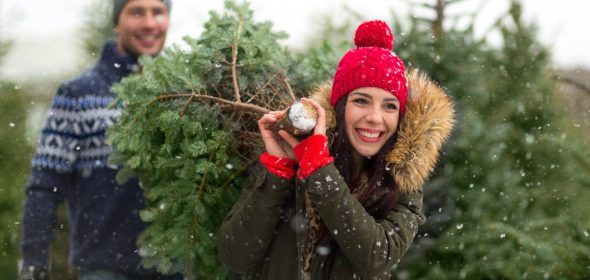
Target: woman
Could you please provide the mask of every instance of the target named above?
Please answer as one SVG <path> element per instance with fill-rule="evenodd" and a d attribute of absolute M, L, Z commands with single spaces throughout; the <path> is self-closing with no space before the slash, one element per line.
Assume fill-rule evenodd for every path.
<path fill-rule="evenodd" d="M 244 274 L 245 278 L 266 279 L 389 279 L 391 269 L 404 255 L 425 218 L 421 212 L 422 198 L 421 186 L 434 166 L 440 147 L 451 131 L 453 114 L 452 103 L 442 90 L 415 72 L 406 77 L 404 64 L 391 50 L 393 46 L 393 35 L 387 24 L 381 21 L 368 21 L 358 27 L 355 36 L 356 47 L 345 54 L 336 70 L 332 87 L 323 87 L 313 93 L 311 99 L 302 99 L 313 105 L 318 114 L 318 121 L 312 135 L 300 142 L 283 129 L 277 133 L 267 127 L 283 118 L 285 112 L 272 112 L 263 116 L 258 123 L 265 148 L 251 182 L 224 221 L 219 232 L 218 251 L 221 261 L 233 270 Z M 408 98 L 408 79 L 412 90 Z"/>

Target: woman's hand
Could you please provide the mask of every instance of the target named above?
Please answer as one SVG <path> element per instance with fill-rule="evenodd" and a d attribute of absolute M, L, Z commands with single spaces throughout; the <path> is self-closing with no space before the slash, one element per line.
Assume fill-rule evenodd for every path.
<path fill-rule="evenodd" d="M 258 120 L 258 125 L 267 153 L 271 155 L 283 158 L 288 158 L 295 159 L 292 148 L 291 146 L 287 145 L 283 139 L 285 139 L 281 134 L 282 139 L 278 137 L 277 133 L 268 127 L 277 122 L 285 116 L 286 110 L 283 111 L 272 111 L 262 116 L 262 118 Z M 279 133 L 287 136 L 285 137 L 290 137 L 294 139 L 294 137 L 284 130 L 280 130 Z"/>
<path fill-rule="evenodd" d="M 313 133 L 314 135 L 318 134 L 322 135 L 326 135 L 326 116 L 324 108 L 320 104 L 315 101 L 311 99 L 305 98 L 301 98 L 301 101 L 311 104 L 315 109 L 318 115 L 317 122 Z M 278 133 L 285 142 L 288 143 L 291 148 L 294 148 L 300 141 L 292 135 L 284 130 L 280 130 Z"/>

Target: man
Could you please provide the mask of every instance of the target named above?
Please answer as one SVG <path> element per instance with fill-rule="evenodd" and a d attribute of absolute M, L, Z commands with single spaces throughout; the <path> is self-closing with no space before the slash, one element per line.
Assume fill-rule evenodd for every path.
<path fill-rule="evenodd" d="M 163 47 L 168 27 L 171 0 L 115 0 L 113 12 L 114 29 L 117 40 L 105 44 L 100 60 L 93 68 L 74 79 L 60 86 L 48 113 L 32 164 L 33 169 L 26 188 L 26 198 L 24 204 L 22 249 L 23 261 L 21 279 L 48 279 L 48 250 L 56 223 L 56 210 L 59 203 L 66 201 L 71 225 L 69 263 L 78 269 L 79 279 L 166 279 L 170 278 L 141 267 L 136 241 L 145 226 L 137 214 L 143 207 L 143 194 L 136 179 L 121 185 L 116 184 L 117 169 L 107 165 L 107 159 L 111 149 L 107 144 L 105 133 L 121 112 L 107 107 L 113 99 L 113 94 L 110 90 L 111 86 L 125 76 L 138 70 L 137 60 L 140 55 L 156 56 Z"/>

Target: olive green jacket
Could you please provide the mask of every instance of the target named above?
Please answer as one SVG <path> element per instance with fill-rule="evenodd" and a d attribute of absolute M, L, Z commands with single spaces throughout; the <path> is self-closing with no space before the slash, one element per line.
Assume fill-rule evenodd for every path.
<path fill-rule="evenodd" d="M 401 259 L 413 241 L 419 226 L 426 221 L 421 211 L 422 201 L 422 185 L 434 167 L 440 148 L 449 135 L 452 128 L 454 114 L 452 102 L 440 88 L 415 71 L 408 74 L 410 93 L 405 115 L 401 122 L 397 143 L 387 157 L 390 172 L 395 179 L 401 194 L 393 209 L 381 219 L 375 220 L 350 192 L 345 182 L 333 164 L 323 167 L 304 180 L 294 179 L 288 180 L 282 179 L 268 172 L 259 164 L 254 167 L 249 183 L 243 190 L 241 196 L 220 227 L 218 238 L 218 253 L 220 260 L 232 270 L 241 273 L 245 279 L 389 279 L 392 267 Z M 303 272 L 303 258 L 307 244 L 307 220 L 305 216 L 304 194 L 305 189 L 337 246 L 318 247 L 312 258 L 311 269 L 307 274 Z M 329 130 L 335 128 L 335 114 L 328 103 L 330 87 L 322 87 L 311 96 L 326 109 Z M 377 193 L 373 201 L 380 199 Z"/>

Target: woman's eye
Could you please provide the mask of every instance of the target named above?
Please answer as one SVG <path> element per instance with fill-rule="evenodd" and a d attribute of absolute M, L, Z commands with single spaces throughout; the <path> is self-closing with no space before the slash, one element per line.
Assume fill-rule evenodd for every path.
<path fill-rule="evenodd" d="M 357 98 L 359 99 L 354 99 L 353 102 L 359 104 L 368 104 L 368 101 L 367 100 L 362 98 Z"/>
<path fill-rule="evenodd" d="M 392 104 L 386 104 L 385 107 L 387 110 L 397 110 L 398 106 L 396 104 L 390 103 Z"/>

